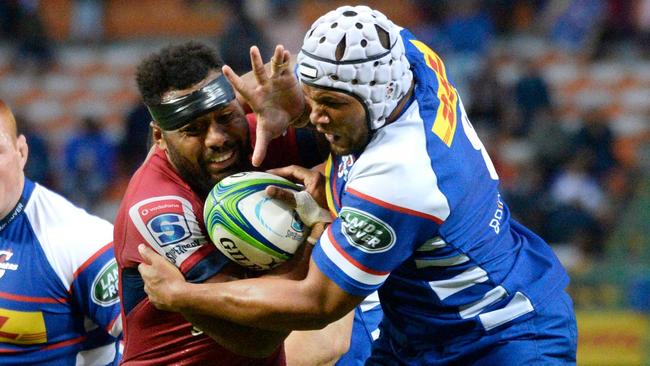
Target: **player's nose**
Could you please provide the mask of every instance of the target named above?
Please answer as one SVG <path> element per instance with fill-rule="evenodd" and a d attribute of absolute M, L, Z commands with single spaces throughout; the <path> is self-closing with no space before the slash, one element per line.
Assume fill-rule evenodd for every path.
<path fill-rule="evenodd" d="M 326 124 L 330 122 L 329 116 L 326 114 L 322 108 L 314 107 L 312 107 L 312 110 L 309 117 L 312 124 L 316 125 L 321 124 Z"/>
<path fill-rule="evenodd" d="M 213 122 L 210 126 L 207 132 L 205 139 L 205 145 L 211 148 L 220 147 L 224 145 L 230 138 L 230 137 L 225 129 L 217 123 Z"/>

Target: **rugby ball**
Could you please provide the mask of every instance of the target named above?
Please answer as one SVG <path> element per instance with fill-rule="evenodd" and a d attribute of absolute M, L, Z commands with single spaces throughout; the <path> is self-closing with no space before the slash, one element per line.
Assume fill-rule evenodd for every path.
<path fill-rule="evenodd" d="M 267 270 L 275 267 L 291 257 L 303 240 L 304 226 L 293 209 L 282 201 L 271 198 L 265 193 L 265 188 L 270 185 L 296 190 L 300 190 L 299 186 L 281 177 L 263 172 L 243 172 L 226 177 L 214 186 L 206 200 L 204 208 L 204 219 L 209 237 L 221 252 L 236 263 L 253 270 Z"/>

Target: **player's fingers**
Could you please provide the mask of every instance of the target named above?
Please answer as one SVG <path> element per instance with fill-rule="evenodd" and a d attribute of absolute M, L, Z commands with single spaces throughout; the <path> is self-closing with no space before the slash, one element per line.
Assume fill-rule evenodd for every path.
<path fill-rule="evenodd" d="M 266 155 L 268 145 L 272 139 L 270 133 L 263 129 L 263 127 L 258 123 L 256 130 L 256 137 L 254 149 L 252 157 L 252 166 L 259 167 L 263 161 Z"/>
<path fill-rule="evenodd" d="M 222 72 L 227 79 L 235 90 L 237 92 L 246 99 L 249 99 L 249 93 L 246 87 L 245 82 L 228 66 L 226 65 L 222 67 Z"/>
<path fill-rule="evenodd" d="M 268 76 L 259 50 L 257 46 L 252 46 L 250 49 L 250 54 L 251 64 L 253 69 L 253 73 L 259 85 L 265 85 L 268 81 Z"/>
<path fill-rule="evenodd" d="M 142 258 L 144 263 L 148 264 L 152 264 L 155 259 L 157 255 L 154 251 L 143 244 L 139 244 L 141 245 L 138 245 L 138 251 L 140 254 Z"/>
<path fill-rule="evenodd" d="M 271 59 L 271 68 L 272 72 L 271 77 L 277 76 L 285 69 L 287 65 L 284 60 L 284 49 L 282 45 L 277 45 L 275 49 L 274 54 Z"/>
<path fill-rule="evenodd" d="M 295 208 L 296 206 L 296 201 L 293 192 L 276 186 L 268 186 L 265 190 L 266 194 L 271 198 L 278 199 L 288 204 L 290 207 Z"/>
<path fill-rule="evenodd" d="M 325 223 L 321 222 L 316 222 L 311 228 L 311 230 L 309 235 L 306 240 L 309 244 L 315 245 L 325 230 L 326 226 Z"/>
<path fill-rule="evenodd" d="M 291 70 L 290 64 L 291 58 L 291 53 L 287 50 L 283 50 L 282 57 L 282 62 L 288 67 L 286 67 L 281 71 L 286 72 L 290 72 Z"/>
<path fill-rule="evenodd" d="M 294 182 L 300 183 L 302 184 L 306 179 L 310 179 L 310 171 L 306 168 L 295 165 L 291 165 L 285 167 L 272 169 L 268 170 L 268 173 L 280 176 L 290 180 Z"/>

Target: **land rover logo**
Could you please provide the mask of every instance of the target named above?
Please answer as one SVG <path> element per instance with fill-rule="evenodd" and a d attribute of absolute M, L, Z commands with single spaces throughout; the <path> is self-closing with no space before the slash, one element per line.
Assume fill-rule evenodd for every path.
<path fill-rule="evenodd" d="M 346 207 L 340 211 L 339 216 L 342 221 L 342 232 L 351 244 L 361 250 L 368 253 L 378 253 L 387 251 L 395 244 L 395 231 L 387 224 L 373 215 L 351 208 Z"/>
<path fill-rule="evenodd" d="M 115 259 L 106 264 L 95 278 L 93 282 L 92 301 L 99 305 L 106 306 L 114 304 L 119 300 L 118 295 L 118 268 Z"/>

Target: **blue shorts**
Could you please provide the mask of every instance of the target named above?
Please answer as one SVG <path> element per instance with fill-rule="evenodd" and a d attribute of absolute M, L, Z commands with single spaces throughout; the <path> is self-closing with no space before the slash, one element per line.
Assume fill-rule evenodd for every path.
<path fill-rule="evenodd" d="M 370 356 L 373 342 L 379 335 L 379 324 L 382 319 L 384 313 L 379 305 L 362 313 L 360 305 L 355 308 L 355 312 L 351 338 L 349 351 L 343 355 L 335 365 L 338 366 L 361 366 L 365 364 L 366 359 Z"/>
<path fill-rule="evenodd" d="M 426 349 L 414 349 L 407 344 L 397 341 L 397 337 L 391 336 L 391 330 L 380 326 L 382 330 L 379 338 L 374 342 L 372 354 L 365 365 L 371 365 L 447 366 L 456 365 L 468 366 L 563 365 L 576 365 L 577 329 L 573 304 L 567 293 L 562 292 L 545 302 L 545 307 L 536 309 L 537 313 L 529 319 L 517 323 L 507 324 L 478 336 L 457 339 L 444 345 L 434 345 Z"/>

